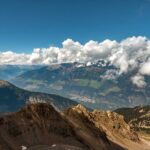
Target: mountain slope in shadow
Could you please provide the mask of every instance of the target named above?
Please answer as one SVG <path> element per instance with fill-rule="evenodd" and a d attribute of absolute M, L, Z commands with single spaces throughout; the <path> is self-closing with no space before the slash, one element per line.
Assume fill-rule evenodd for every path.
<path fill-rule="evenodd" d="M 71 100 L 57 95 L 41 93 L 39 92 L 32 92 L 25 90 L 21 89 L 6 81 L 0 80 L 0 113 L 5 112 L 12 112 L 16 111 L 20 108 L 24 106 L 28 100 L 32 98 L 33 99 L 41 101 L 45 101 L 50 102 L 54 105 L 60 110 L 63 110 L 71 106 L 76 105 L 78 103 Z"/>

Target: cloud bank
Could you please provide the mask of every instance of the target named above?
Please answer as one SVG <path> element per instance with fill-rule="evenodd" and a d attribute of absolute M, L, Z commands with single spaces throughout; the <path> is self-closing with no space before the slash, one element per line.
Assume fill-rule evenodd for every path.
<path fill-rule="evenodd" d="M 23 53 L 19 54 L 11 51 L 4 52 L 0 52 L 0 64 L 46 64 L 46 65 L 54 63 L 75 62 L 85 62 L 95 61 L 101 59 L 103 59 L 109 61 L 119 69 L 119 74 L 126 73 L 129 71 L 135 70 L 136 69 L 137 71 L 134 77 L 131 78 L 132 82 L 139 87 L 143 87 L 147 85 L 146 84 L 144 80 L 144 75 L 150 75 L 150 40 L 147 38 L 142 36 L 134 37 L 134 36 L 125 39 L 119 42 L 114 40 L 110 40 L 108 39 L 101 42 L 94 41 L 92 40 L 84 44 L 81 44 L 81 43 L 77 41 L 73 41 L 72 39 L 68 39 L 63 42 L 61 48 L 52 46 L 47 48 L 35 48 L 31 54 L 27 54 Z"/>

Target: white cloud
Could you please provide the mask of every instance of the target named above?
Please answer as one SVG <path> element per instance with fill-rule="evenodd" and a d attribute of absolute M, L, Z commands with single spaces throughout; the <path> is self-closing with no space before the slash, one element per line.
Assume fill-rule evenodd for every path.
<path fill-rule="evenodd" d="M 0 52 L 0 64 L 28 64 L 28 61 L 30 57 L 30 55 L 22 53 L 23 54 L 18 54 L 11 51 L 7 51 L 5 52 Z"/>
<path fill-rule="evenodd" d="M 109 61 L 119 69 L 119 74 L 126 73 L 129 71 L 136 69 L 139 76 L 135 75 L 136 78 L 131 79 L 135 84 L 138 79 L 141 83 L 142 78 L 145 75 L 150 75 L 150 41 L 148 38 L 140 36 L 136 37 L 133 36 L 125 39 L 119 42 L 115 41 L 109 40 L 108 39 L 101 42 L 95 41 L 92 40 L 84 44 L 79 43 L 81 42 L 73 41 L 72 39 L 68 39 L 63 42 L 61 47 L 35 48 L 31 54 L 26 54 L 22 53 L 20 54 L 10 51 L 4 52 L 0 52 L 0 64 L 50 64 L 54 63 L 73 62 L 77 61 L 85 63 L 102 59 Z"/>
<path fill-rule="evenodd" d="M 150 75 L 150 62 L 146 62 L 142 64 L 140 68 L 139 72 L 144 75 Z"/>
<path fill-rule="evenodd" d="M 138 74 L 133 77 L 131 79 L 134 85 L 135 84 L 137 87 L 142 88 L 146 86 L 146 82 L 144 81 L 144 77 Z"/>

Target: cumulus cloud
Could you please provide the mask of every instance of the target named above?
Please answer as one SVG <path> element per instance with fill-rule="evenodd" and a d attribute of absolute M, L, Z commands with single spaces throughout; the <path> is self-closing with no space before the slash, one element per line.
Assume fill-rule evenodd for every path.
<path fill-rule="evenodd" d="M 146 62 L 142 64 L 140 68 L 139 72 L 144 75 L 150 75 L 150 62 Z"/>
<path fill-rule="evenodd" d="M 7 51 L 5 52 L 0 52 L 0 64 L 28 64 L 28 60 L 30 59 L 30 55 L 22 53 L 23 54 L 18 54 L 11 51 Z"/>
<path fill-rule="evenodd" d="M 86 63 L 91 61 L 95 61 L 101 59 L 105 59 L 103 60 L 108 61 L 116 67 L 118 68 L 119 72 L 118 74 L 122 74 L 132 70 L 137 69 L 137 73 L 132 79 L 133 83 L 135 84 L 139 87 L 145 86 L 144 75 L 150 75 L 150 41 L 148 38 L 140 36 L 136 37 L 133 36 L 125 39 L 119 42 L 114 40 L 108 40 L 108 39 L 101 42 L 91 40 L 85 44 L 81 44 L 80 42 L 69 39 L 65 40 L 62 44 L 62 47 L 54 47 L 54 46 L 46 48 L 35 48 L 31 54 L 26 54 L 22 53 L 20 54 L 10 51 L 4 52 L 0 52 L 0 64 L 48 64 L 70 62 L 79 62 Z M 115 77 L 114 76 L 114 73 L 111 72 L 111 76 Z M 139 86 L 139 82 L 140 82 L 142 86 Z M 105 75 L 108 77 L 109 74 Z"/>
<path fill-rule="evenodd" d="M 144 81 L 144 77 L 138 74 L 134 76 L 131 78 L 131 79 L 134 85 L 135 84 L 137 87 L 142 88 L 146 86 L 146 82 Z"/>

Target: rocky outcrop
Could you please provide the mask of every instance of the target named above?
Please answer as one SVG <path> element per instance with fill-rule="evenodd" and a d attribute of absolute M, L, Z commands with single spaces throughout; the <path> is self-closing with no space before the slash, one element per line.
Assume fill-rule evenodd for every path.
<path fill-rule="evenodd" d="M 125 121 L 127 122 L 132 129 L 136 131 L 146 139 L 150 140 L 150 106 L 136 106 L 138 107 L 130 108 L 121 108 L 114 111 L 124 116 Z"/>
<path fill-rule="evenodd" d="M 20 150 L 22 147 L 31 150 L 57 149 L 68 150 L 66 149 L 79 150 L 123 150 L 127 149 L 132 150 L 141 150 L 141 148 L 145 149 L 142 144 L 138 137 L 138 135 L 134 132 L 130 128 L 124 121 L 123 117 L 114 112 L 106 111 L 107 112 L 95 110 L 93 112 L 89 112 L 83 105 L 79 105 L 69 108 L 62 113 L 58 112 L 57 109 L 48 103 L 44 102 L 36 102 L 28 104 L 18 112 L 0 116 L 0 150 Z"/>
<path fill-rule="evenodd" d="M 93 112 L 89 112 L 86 108 L 79 104 L 80 105 L 75 106 L 68 110 L 67 115 L 74 117 L 78 114 L 83 117 L 83 116 L 88 118 L 90 122 L 91 122 L 99 129 L 104 131 L 108 136 L 112 138 L 116 137 L 124 139 L 125 138 L 132 141 L 137 142 L 139 141 L 138 135 L 136 134 L 124 120 L 123 116 L 118 114 L 114 112 L 108 111 L 104 111 L 94 110 Z"/>
<path fill-rule="evenodd" d="M 131 150 L 139 150 L 144 149 L 142 150 L 147 150 L 149 146 L 146 142 L 141 141 L 141 140 L 136 132 L 124 121 L 124 117 L 114 112 L 108 111 L 95 110 L 91 112 L 89 111 L 83 106 L 79 104 L 77 106 L 67 109 L 64 113 L 68 120 L 74 124 L 80 129 L 83 128 L 81 129 L 87 132 L 85 133 L 89 133 L 89 128 L 93 128 L 93 132 L 98 132 L 102 133 L 99 135 L 103 136 L 102 135 L 106 138 L 106 136 L 108 140 L 111 144 L 111 142 L 116 143 L 126 149 Z M 113 147 L 113 143 L 112 145 L 110 144 L 113 148 L 111 149 L 117 150 Z M 94 141 L 94 145 L 96 142 L 97 141 L 93 138 L 95 142 Z"/>
<path fill-rule="evenodd" d="M 20 111 L 3 116 L 0 117 L 0 150 L 19 150 L 23 147 L 30 149 L 34 149 L 36 148 L 40 150 L 45 147 L 45 148 L 58 149 L 61 147 L 64 149 L 72 148 L 72 150 L 80 150 L 82 149 L 87 150 L 91 149 L 96 150 L 110 150 L 114 149 L 123 150 L 120 146 L 109 141 L 104 132 L 99 130 L 87 117 L 83 115 L 79 124 L 73 124 L 77 121 L 69 121 L 66 116 L 60 114 L 54 107 L 47 103 L 43 103 L 31 103 L 27 105 L 22 109 Z"/>
<path fill-rule="evenodd" d="M 113 138 L 114 137 L 118 138 L 127 139 L 135 142 L 139 142 L 139 140 L 138 136 L 130 127 L 124 120 L 123 116 L 120 115 L 114 112 L 108 111 L 100 111 L 96 110 L 92 112 L 90 117 L 93 122 L 94 122 L 96 126 L 100 128 L 100 127 L 104 129 L 107 134 L 108 135 Z"/>

